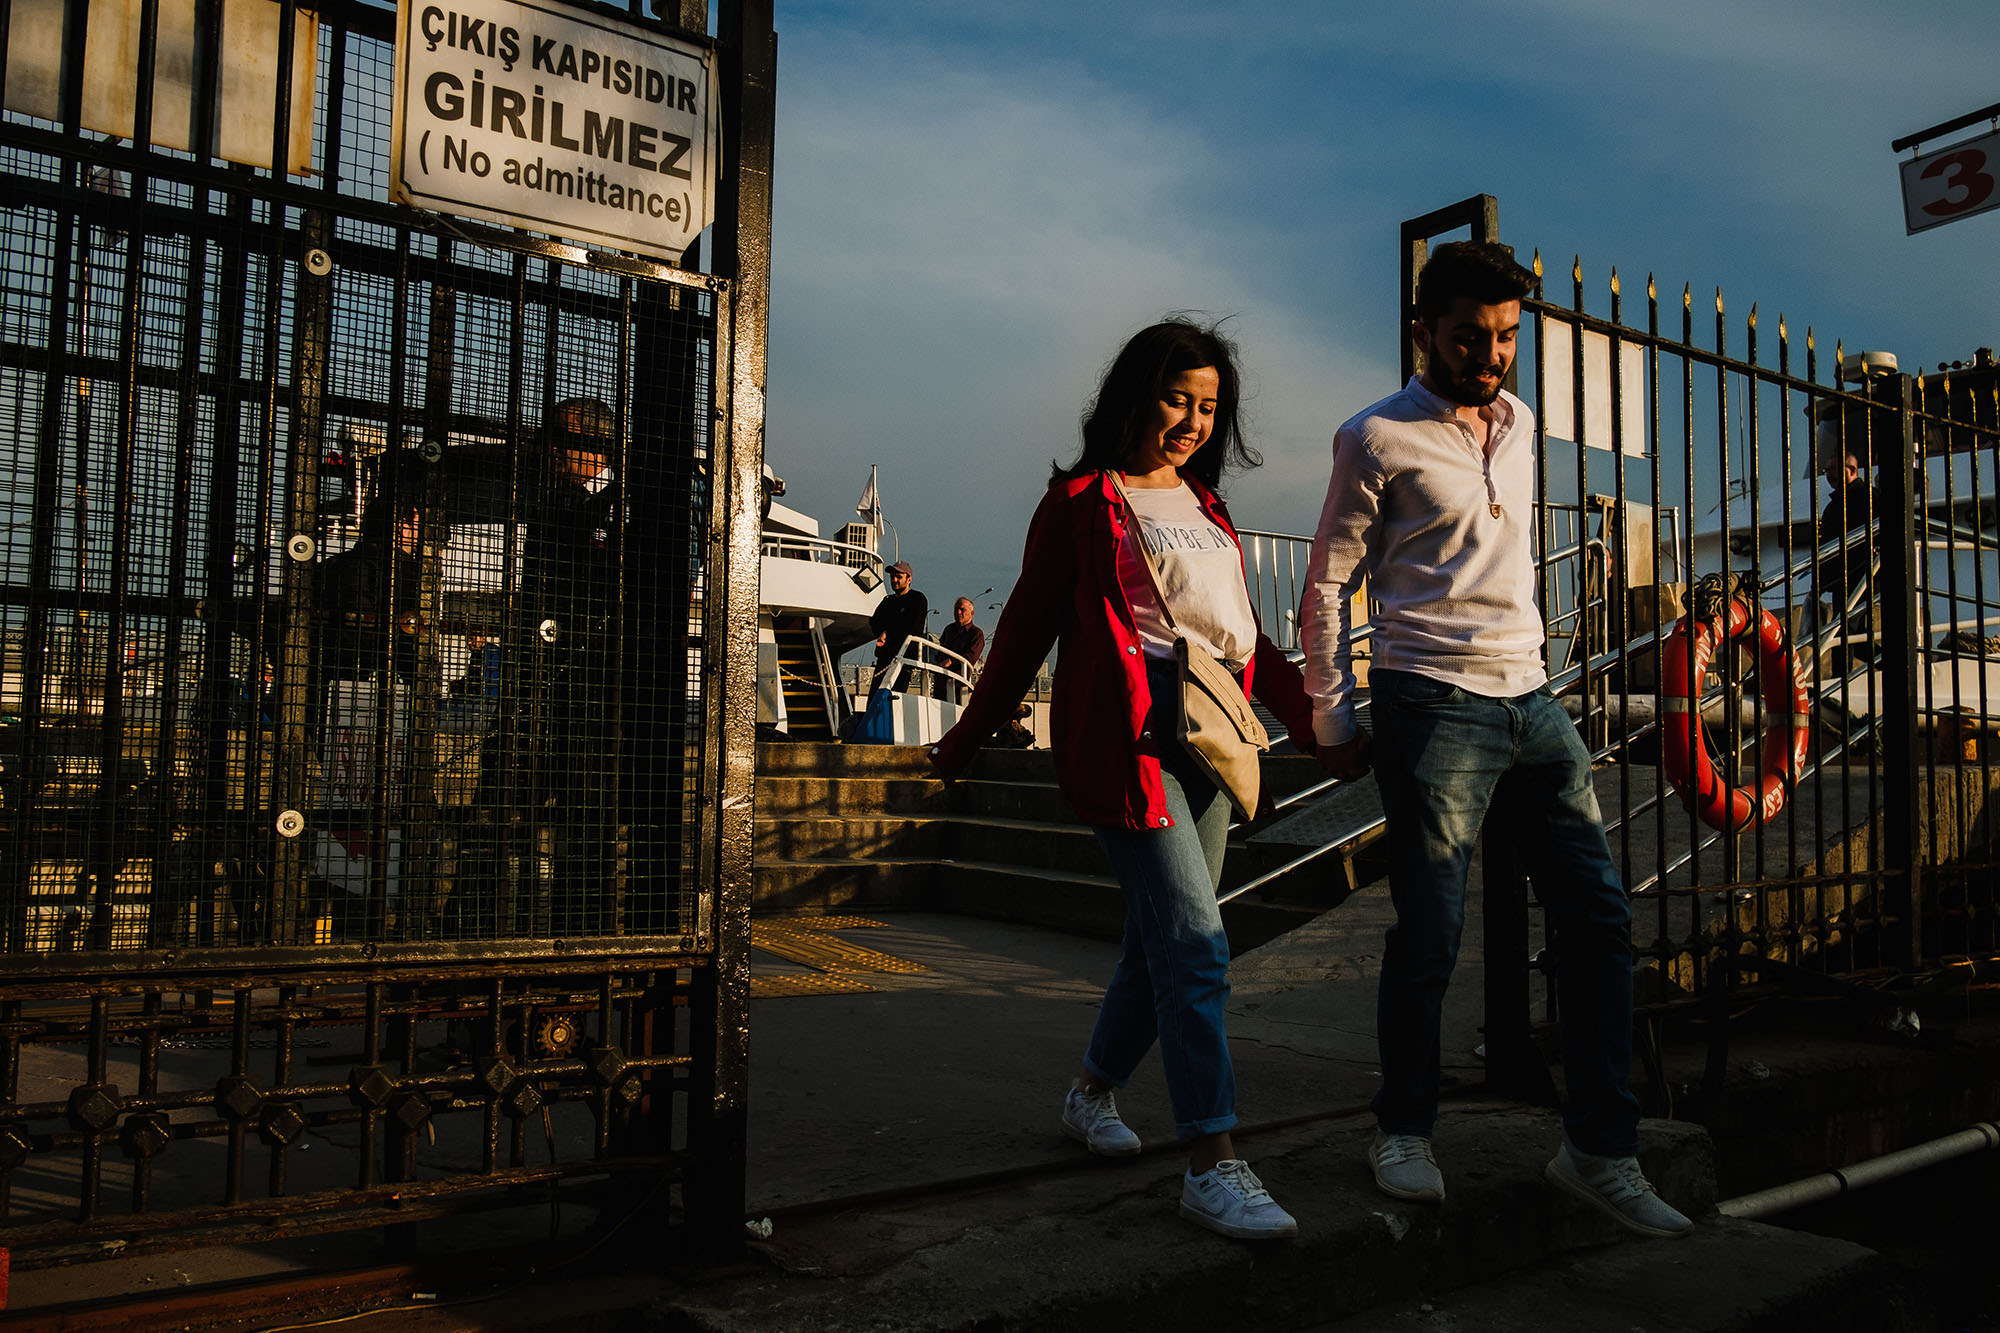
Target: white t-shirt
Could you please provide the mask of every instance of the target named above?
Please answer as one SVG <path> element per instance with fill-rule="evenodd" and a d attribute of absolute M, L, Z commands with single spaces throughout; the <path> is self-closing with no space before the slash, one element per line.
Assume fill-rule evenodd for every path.
<path fill-rule="evenodd" d="M 1216 658 L 1241 666 L 1254 653 L 1257 629 L 1245 585 L 1239 548 L 1225 529 L 1214 523 L 1203 511 L 1192 489 L 1184 483 L 1171 489 L 1125 488 L 1136 522 L 1129 528 L 1119 554 L 1119 579 L 1131 605 L 1144 652 L 1149 657 L 1172 658 L 1175 634 L 1162 615 L 1142 552 L 1132 542 L 1138 535 L 1152 553 L 1179 629 L 1195 647 L 1205 648 Z"/>

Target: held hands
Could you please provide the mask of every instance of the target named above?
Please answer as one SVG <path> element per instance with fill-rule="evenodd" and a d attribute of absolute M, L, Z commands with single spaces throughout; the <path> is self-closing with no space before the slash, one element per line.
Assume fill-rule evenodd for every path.
<path fill-rule="evenodd" d="M 1321 768 L 1330 775 L 1345 780 L 1357 779 L 1369 772 L 1372 743 L 1369 733 L 1363 729 L 1347 742 L 1332 745 L 1324 744 L 1318 745 L 1317 756 Z"/>

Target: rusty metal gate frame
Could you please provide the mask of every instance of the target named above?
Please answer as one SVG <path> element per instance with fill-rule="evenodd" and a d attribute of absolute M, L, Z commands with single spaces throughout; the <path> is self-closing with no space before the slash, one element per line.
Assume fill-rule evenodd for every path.
<path fill-rule="evenodd" d="M 246 1243 L 314 1231 L 411 1223 L 472 1210 L 547 1203 L 554 1189 L 577 1184 L 605 1207 L 686 1225 L 688 1254 L 716 1258 L 740 1249 L 746 1108 L 750 793 L 775 56 L 770 0 L 722 0 L 717 37 L 702 36 L 706 4 L 681 4 L 682 34 L 715 45 L 721 73 L 724 165 L 709 273 L 592 253 L 517 233 L 427 218 L 345 189 L 336 171 L 315 183 L 81 133 L 73 90 L 62 122 L 0 117 L 9 218 L 35 207 L 53 220 L 60 257 L 93 229 L 120 238 L 126 259 L 115 356 L 70 353 L 72 290 L 56 288 L 45 342 L 0 333 L 0 372 L 43 381 L 40 439 L 64 437 L 61 401 L 106 381 L 119 390 L 111 587 L 65 595 L 51 583 L 59 468 L 38 467 L 19 661 L 27 737 L 7 757 L 8 913 L 26 912 L 32 826 L 46 821 L 55 758 L 36 741 L 50 608 L 90 606 L 108 620 L 97 751 L 81 756 L 85 820 L 83 947 L 41 952 L 18 930 L 0 953 L 0 1231 L 20 1268 L 211 1243 Z M 275 798 L 263 805 L 236 790 L 246 755 L 263 752 L 253 698 L 244 742 L 213 745 L 190 800 L 261 807 L 273 886 L 265 915 L 238 920 L 239 942 L 148 932 L 142 947 L 110 948 L 120 862 L 111 832 L 143 837 L 157 818 L 121 780 L 129 764 L 123 625 L 139 614 L 199 619 L 205 608 L 177 581 L 162 603 L 123 582 L 142 387 L 172 396 L 180 454 L 169 502 L 185 526 L 192 483 L 216 506 L 238 504 L 231 468 L 197 479 L 191 432 L 229 416 L 261 433 L 261 472 L 247 477 L 262 531 L 314 532 L 332 315 L 311 316 L 351 263 L 377 264 L 344 226 L 402 238 L 383 277 L 396 285 L 395 337 L 405 325 L 404 291 L 428 279 L 443 293 L 479 267 L 522 308 L 539 265 L 550 332 L 566 300 L 614 304 L 627 340 L 676 328 L 692 376 L 696 342 L 707 347 L 706 474 L 683 562 L 692 579 L 683 606 L 689 650 L 664 645 L 681 690 L 625 744 L 676 790 L 659 794 L 683 830 L 618 832 L 620 865 L 682 882 L 680 914 L 551 934 L 545 916 L 452 939 L 427 938 L 407 900 L 395 927 L 384 910 L 384 856 L 373 857 L 371 914 L 348 940 L 313 942 L 303 904 L 300 830 L 286 823 L 308 787 L 305 683 L 287 665 L 275 687 Z M 244 364 L 228 320 L 202 328 L 211 253 L 267 287 L 262 378 L 187 369 L 211 336 L 223 341 L 216 365 Z M 180 372 L 158 370 L 141 345 L 153 245 L 184 246 L 190 258 Z M 391 385 L 387 421 L 449 439 L 452 331 L 434 329 L 428 367 Z M 342 0 L 316 7 L 334 55 L 320 88 L 337 142 L 349 41 L 386 43 L 394 11 Z M 81 1050 L 83 1070 L 59 1096 L 22 1097 L 24 1057 L 45 1049 Z M 473 1126 L 466 1163 L 418 1169 L 419 1143 L 442 1122 Z M 344 1180 L 303 1170 L 299 1148 L 329 1132 L 353 1140 Z M 283 664 L 307 661 L 305 594 L 286 580 Z M 321 1034 L 359 1031 L 359 1054 L 322 1073 L 306 1053 Z M 162 1073 L 189 1051 L 217 1051 L 219 1075 L 197 1085 Z M 580 1152 L 561 1152 L 552 1118 L 571 1106 L 591 1118 Z M 169 739 L 149 800 L 172 808 L 183 778 Z M 427 1023 L 463 1034 L 454 1063 L 425 1065 Z M 175 1164 L 220 1144 L 201 1198 Z M 169 637 L 161 733 L 175 720 L 177 632 Z M 297 0 L 282 0 L 280 83 L 289 78 Z M 150 53 L 157 0 L 144 0 L 140 49 Z M 412 410 L 406 382 L 447 391 Z M 412 257 L 411 236 L 436 235 L 435 258 Z M 274 138 L 286 141 L 287 98 L 276 97 Z M 220 876 L 226 855 L 213 831 L 203 845 Z M 561 270 L 585 278 L 575 299 L 562 296 Z M 149 108 L 150 64 L 142 56 L 138 104 Z M 292 367 L 276 364 L 289 312 Z M 521 415 L 508 414 L 507 446 L 519 450 Z M 124 174 L 125 197 L 90 188 Z M 22 291 L 38 275 L 17 270 L 5 284 Z M 679 795 L 682 744 L 694 762 Z"/>

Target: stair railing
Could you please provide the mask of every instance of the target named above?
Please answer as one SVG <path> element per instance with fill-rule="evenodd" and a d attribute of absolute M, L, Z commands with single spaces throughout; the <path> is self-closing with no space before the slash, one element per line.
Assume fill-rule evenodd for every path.
<path fill-rule="evenodd" d="M 898 653 L 884 669 L 874 688 L 905 689 L 904 681 L 915 673 L 923 673 L 923 680 L 933 682 L 940 680 L 952 682 L 965 691 L 969 691 L 978 670 L 972 661 L 932 640 L 910 635 L 904 642 Z"/>
<path fill-rule="evenodd" d="M 818 679 L 824 700 L 831 733 L 837 738 L 842 734 L 842 725 L 853 712 L 849 693 L 841 686 L 820 620 L 815 616 L 811 621 L 810 634 Z"/>

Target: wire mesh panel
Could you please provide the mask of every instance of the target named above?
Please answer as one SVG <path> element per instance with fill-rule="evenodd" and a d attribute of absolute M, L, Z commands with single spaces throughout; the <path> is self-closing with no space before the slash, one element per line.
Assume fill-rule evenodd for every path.
<path fill-rule="evenodd" d="M 368 6 L 269 4 L 257 105 L 221 72 L 221 6 L 184 32 L 146 7 L 75 0 L 57 17 L 49 72 L 9 51 L 0 144 L 0 451 L 8 480 L 0 522 L 0 1216 L 20 1264 L 75 1257 L 96 1229 L 168 1243 L 445 1212 L 506 1186 L 631 1168 L 675 1179 L 704 1080 L 685 1006 L 714 999 L 716 854 L 702 814 L 718 783 L 702 686 L 724 667 L 701 600 L 720 509 L 714 424 L 726 416 L 728 283 L 643 262 L 602 261 L 536 238 L 425 221 L 386 202 L 393 13 Z M 98 69 L 90 31 L 135 22 L 137 70 Z M 192 51 L 180 105 L 144 55 Z M 102 93 L 121 79 L 137 93 L 118 124 Z M 48 37 L 16 10 L 9 41 Z"/>

